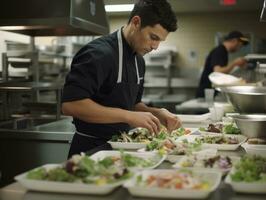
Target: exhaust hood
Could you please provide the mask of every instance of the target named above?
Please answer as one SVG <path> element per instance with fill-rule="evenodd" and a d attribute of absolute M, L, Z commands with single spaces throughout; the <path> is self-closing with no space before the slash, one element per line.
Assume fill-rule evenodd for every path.
<path fill-rule="evenodd" d="M 2 0 L 0 8 L 0 30 L 10 31 L 12 32 L 19 33 L 31 36 L 56 36 L 91 35 L 101 35 L 109 33 L 109 25 L 107 21 L 103 0 Z"/>

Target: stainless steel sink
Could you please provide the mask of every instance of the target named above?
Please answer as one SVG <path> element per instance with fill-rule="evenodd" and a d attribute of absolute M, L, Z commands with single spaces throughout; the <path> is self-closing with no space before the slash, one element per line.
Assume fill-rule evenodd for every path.
<path fill-rule="evenodd" d="M 53 118 L 17 118 L 19 119 L 7 120 L 9 121 L 0 122 L 0 129 L 18 130 L 25 130 L 30 129 L 36 126 L 48 123 L 55 121 L 57 120 Z"/>

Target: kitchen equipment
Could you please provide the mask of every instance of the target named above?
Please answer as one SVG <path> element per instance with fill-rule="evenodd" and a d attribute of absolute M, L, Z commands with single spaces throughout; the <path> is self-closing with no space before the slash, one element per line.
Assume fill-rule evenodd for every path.
<path fill-rule="evenodd" d="M 241 113 L 266 113 L 266 87 L 250 86 L 232 86 L 230 87 L 221 87 L 220 90 L 225 93 L 228 99 L 236 110 L 237 111 Z"/>
<path fill-rule="evenodd" d="M 238 127 L 241 131 L 243 135 L 247 135 L 246 136 L 251 138 L 258 137 L 262 137 L 266 138 L 266 114 L 261 115 L 257 114 L 252 114 L 250 115 L 236 115 L 232 116 L 235 120 L 236 123 Z"/>
<path fill-rule="evenodd" d="M 41 0 L 43 1 L 27 0 L 22 1 L 18 0 L 2 0 L 0 10 L 0 29 L 32 36 L 54 36 L 77 35 L 96 35 L 107 34 L 109 31 L 109 27 L 104 7 L 104 2 L 101 0 L 60 0 L 55 1 L 53 0 Z"/>
<path fill-rule="evenodd" d="M 242 84 L 242 79 L 229 74 L 227 74 L 219 72 L 212 72 L 209 76 L 208 75 L 209 79 L 212 83 L 213 84 L 217 86 L 239 85 Z"/>

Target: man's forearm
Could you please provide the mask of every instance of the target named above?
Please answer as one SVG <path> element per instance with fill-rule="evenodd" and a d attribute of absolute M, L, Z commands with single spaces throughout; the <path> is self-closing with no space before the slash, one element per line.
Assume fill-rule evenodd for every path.
<path fill-rule="evenodd" d="M 214 69 L 215 72 L 228 73 L 226 74 L 230 73 L 235 66 L 234 67 L 233 63 L 230 64 L 226 66 L 221 67 L 223 66 L 215 66 Z"/>
<path fill-rule="evenodd" d="M 119 108 L 106 107 L 99 104 L 90 99 L 85 99 L 81 100 L 69 102 L 66 102 L 62 104 L 62 110 L 65 115 L 73 116 L 74 117 L 90 123 L 127 123 L 128 118 L 127 118 L 129 114 L 131 111 L 124 110 Z"/>
<path fill-rule="evenodd" d="M 141 102 L 135 105 L 135 111 L 149 112 L 156 116 L 158 116 L 158 112 L 162 111 L 161 110 L 161 108 L 158 108 L 150 107 Z"/>

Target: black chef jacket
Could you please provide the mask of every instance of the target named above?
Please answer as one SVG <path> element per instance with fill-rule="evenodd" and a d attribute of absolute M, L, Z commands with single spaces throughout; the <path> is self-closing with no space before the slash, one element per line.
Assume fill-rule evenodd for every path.
<path fill-rule="evenodd" d="M 209 54 L 206 60 L 203 72 L 202 73 L 198 89 L 197 88 L 197 92 L 196 97 L 204 97 L 204 89 L 209 88 L 211 88 L 211 83 L 208 77 L 213 71 L 215 66 L 218 65 L 222 67 L 227 65 L 228 63 L 228 53 L 224 45 L 219 45 L 219 46 L 213 49 Z"/>
<path fill-rule="evenodd" d="M 143 89 L 145 66 L 144 60 L 142 56 L 136 54 L 129 45 L 122 34 L 123 48 L 123 67 L 121 83 L 117 83 L 119 67 L 119 60 L 118 39 L 117 32 L 99 38 L 89 43 L 80 50 L 73 59 L 71 66 L 71 70 L 67 76 L 63 91 L 62 100 L 64 102 L 74 101 L 89 98 L 104 106 L 115 107 L 129 110 L 133 110 L 135 104 L 139 103 L 141 100 Z M 91 136 L 108 140 L 114 135 L 130 129 L 129 125 L 124 123 L 101 124 L 93 123 L 88 123 L 74 117 L 73 121 L 78 132 Z M 133 87 L 136 89 L 132 94 L 130 91 L 128 96 L 123 94 L 123 90 L 127 90 Z M 133 86 L 137 83 L 137 72 L 141 78 L 142 77 L 137 87 Z M 138 67 L 138 72 L 135 66 L 135 56 Z M 120 87 L 118 91 L 113 92 L 118 87 Z M 120 86 L 120 85 L 124 85 L 122 90 Z"/>

